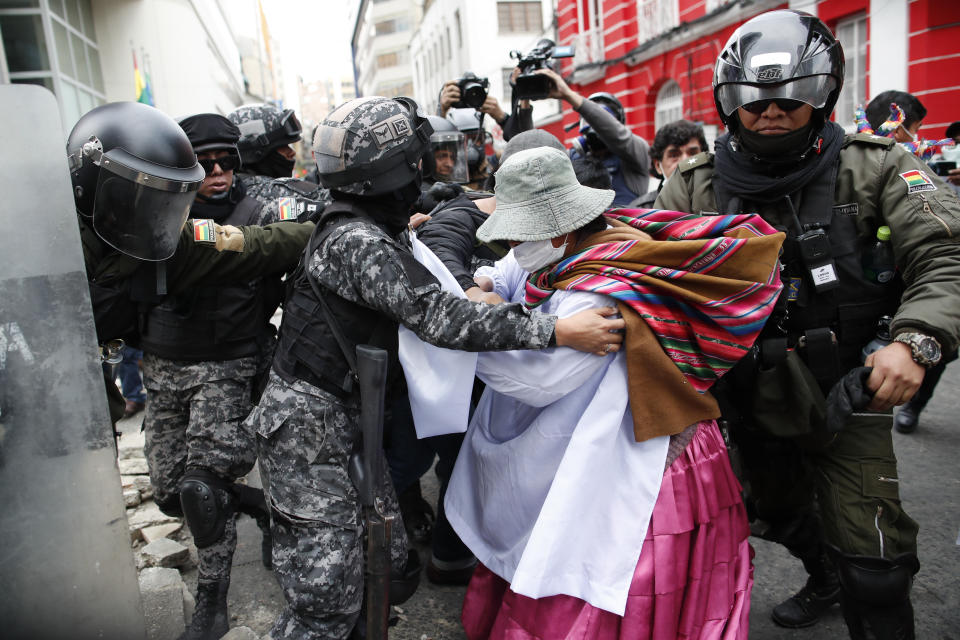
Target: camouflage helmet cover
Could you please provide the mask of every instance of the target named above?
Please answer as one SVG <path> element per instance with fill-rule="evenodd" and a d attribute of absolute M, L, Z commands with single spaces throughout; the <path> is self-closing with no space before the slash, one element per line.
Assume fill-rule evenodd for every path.
<path fill-rule="evenodd" d="M 402 187 L 416 179 L 419 171 L 419 162 L 429 143 L 432 127 L 413 100 L 404 97 L 393 99 L 375 96 L 348 101 L 331 112 L 317 128 L 314 135 L 313 146 L 321 186 L 347 193 L 366 196 L 381 195 Z"/>
<path fill-rule="evenodd" d="M 240 106 L 226 117 L 240 129 L 240 138 L 238 145 L 242 161 L 247 166 L 258 162 L 275 148 L 300 141 L 302 134 L 302 128 L 300 123 L 292 109 L 282 110 L 269 103 Z"/>

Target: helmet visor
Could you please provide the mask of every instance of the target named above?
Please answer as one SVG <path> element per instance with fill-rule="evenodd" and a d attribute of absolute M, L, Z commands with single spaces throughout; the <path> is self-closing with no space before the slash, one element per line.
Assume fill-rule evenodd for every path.
<path fill-rule="evenodd" d="M 443 132 L 432 134 L 430 138 L 430 146 L 434 161 L 433 179 L 444 182 L 453 182 L 463 184 L 469 182 L 467 159 L 467 143 L 464 134 L 460 132 Z"/>
<path fill-rule="evenodd" d="M 729 83 L 720 85 L 717 89 L 717 97 L 725 116 L 731 116 L 737 108 L 756 102 L 779 99 L 803 102 L 815 108 L 821 108 L 825 106 L 832 91 L 836 89 L 837 84 L 834 77 L 827 75 L 813 75 L 777 84 L 761 84 Z"/>
<path fill-rule="evenodd" d="M 283 139 L 295 142 L 300 140 L 302 135 L 302 127 L 297 117 L 292 109 L 286 109 L 281 116 L 281 130 Z"/>
<path fill-rule="evenodd" d="M 132 162 L 126 163 L 125 153 L 120 150 L 106 152 L 101 163 L 93 209 L 93 227 L 97 234 L 112 247 L 135 258 L 151 261 L 162 261 L 173 255 L 179 241 L 180 233 L 203 179 L 204 171 L 199 165 L 186 169 L 162 168 L 161 172 L 168 175 L 151 175 L 132 168 Z"/>

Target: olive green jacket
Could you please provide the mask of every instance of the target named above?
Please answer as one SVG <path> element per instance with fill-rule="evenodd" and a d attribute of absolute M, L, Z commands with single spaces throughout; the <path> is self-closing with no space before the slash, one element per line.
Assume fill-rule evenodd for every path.
<path fill-rule="evenodd" d="M 167 291 L 172 294 L 200 284 L 246 282 L 263 275 L 288 271 L 295 268 L 314 229 L 314 223 L 281 222 L 263 226 L 241 226 L 244 237 L 243 252 L 217 251 L 211 244 L 194 243 L 192 220 L 188 220 L 181 231 L 181 235 L 175 254 L 166 261 Z M 107 284 L 129 277 L 143 262 L 114 250 L 103 242 L 82 217 L 78 216 L 88 281 Z"/>
<path fill-rule="evenodd" d="M 834 201 L 834 215 L 855 215 L 861 249 L 874 243 L 877 226 L 885 225 L 891 228 L 891 241 L 897 265 L 906 286 L 892 325 L 894 335 L 910 330 L 936 336 L 945 351 L 955 349 L 960 341 L 960 201 L 954 191 L 914 156 L 889 139 L 865 134 L 846 135 L 841 152 Z M 703 153 L 683 162 L 661 190 L 654 207 L 700 214 L 718 213 L 712 182 L 714 169 L 713 154 Z M 771 205 L 757 212 L 769 223 L 782 228 L 793 229 L 790 211 Z M 925 172 L 922 178 L 911 177 L 916 170 Z"/>

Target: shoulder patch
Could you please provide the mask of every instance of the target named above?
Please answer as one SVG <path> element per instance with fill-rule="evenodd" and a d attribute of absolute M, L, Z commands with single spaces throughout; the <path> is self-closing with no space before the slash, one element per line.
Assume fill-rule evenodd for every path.
<path fill-rule="evenodd" d="M 682 174 L 701 166 L 712 165 L 714 158 L 713 154 L 708 152 L 702 152 L 686 160 L 681 161 L 678 166 L 678 169 Z"/>
<path fill-rule="evenodd" d="M 216 245 L 216 235 L 214 223 L 213 219 L 193 219 L 194 241 L 198 243 L 212 244 Z"/>
<path fill-rule="evenodd" d="M 899 174 L 899 177 L 904 180 L 907 186 L 907 193 L 911 194 L 919 192 L 936 191 L 937 187 L 929 176 L 923 170 L 911 170 Z"/>
<path fill-rule="evenodd" d="M 890 147 L 897 143 L 893 138 L 864 133 L 858 133 L 856 134 L 846 134 L 844 142 L 844 146 L 854 143 L 860 143 L 871 144 L 886 147 Z"/>

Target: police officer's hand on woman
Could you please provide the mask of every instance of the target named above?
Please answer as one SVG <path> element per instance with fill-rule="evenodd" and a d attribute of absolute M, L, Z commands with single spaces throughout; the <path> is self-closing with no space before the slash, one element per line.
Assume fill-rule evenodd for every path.
<path fill-rule="evenodd" d="M 583 96 L 572 90 L 559 74 L 548 68 L 544 68 L 535 70 L 535 73 L 548 76 L 553 82 L 553 86 L 548 96 L 549 98 L 562 99 L 568 102 L 574 109 L 578 109 L 584 100 Z"/>
<path fill-rule="evenodd" d="M 910 400 L 919 388 L 924 378 L 925 369 L 914 361 L 910 347 L 902 343 L 894 342 L 868 355 L 865 361 L 866 366 L 874 368 L 866 383 L 873 395 L 873 399 L 866 409 L 873 411 L 884 411 L 894 406 L 899 406 Z"/>
<path fill-rule="evenodd" d="M 580 351 L 603 355 L 617 352 L 623 339 L 622 333 L 617 333 L 625 328 L 625 322 L 621 317 L 613 318 L 608 318 L 619 313 L 615 307 L 600 307 L 585 310 L 568 317 L 558 319 L 555 328 L 557 346 L 567 346 Z"/>

